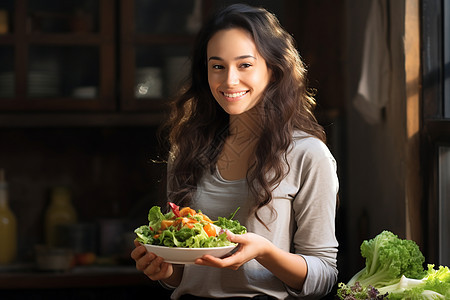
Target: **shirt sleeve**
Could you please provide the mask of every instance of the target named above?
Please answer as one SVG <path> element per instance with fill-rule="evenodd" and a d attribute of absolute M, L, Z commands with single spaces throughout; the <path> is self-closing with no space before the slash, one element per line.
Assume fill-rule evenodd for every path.
<path fill-rule="evenodd" d="M 293 243 L 294 253 L 304 256 L 308 268 L 306 280 L 301 291 L 295 291 L 288 288 L 288 292 L 293 296 L 305 299 L 319 298 L 329 293 L 337 281 L 337 251 L 338 243 L 335 236 L 335 220 L 337 195 L 339 186 L 338 182 L 336 162 L 326 146 L 317 139 L 308 139 L 309 148 L 298 158 L 291 171 L 298 172 L 299 190 L 293 202 L 293 206 L 296 229 L 294 233 Z"/>

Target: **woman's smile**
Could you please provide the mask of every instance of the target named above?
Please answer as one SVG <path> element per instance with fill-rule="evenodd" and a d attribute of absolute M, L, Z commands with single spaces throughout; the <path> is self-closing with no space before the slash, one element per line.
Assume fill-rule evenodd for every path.
<path fill-rule="evenodd" d="M 243 98 L 249 91 L 247 89 L 246 91 L 232 92 L 222 92 L 223 96 L 229 101 L 237 101 Z"/>

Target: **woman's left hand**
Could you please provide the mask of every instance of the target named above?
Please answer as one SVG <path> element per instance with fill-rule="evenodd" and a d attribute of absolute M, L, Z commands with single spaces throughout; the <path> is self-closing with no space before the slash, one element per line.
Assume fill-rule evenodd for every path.
<path fill-rule="evenodd" d="M 305 259 L 300 255 L 290 253 L 278 248 L 268 240 L 261 236 L 253 233 L 248 233 L 241 235 L 235 235 L 227 230 L 228 239 L 232 242 L 240 244 L 238 250 L 230 256 L 223 258 L 217 258 L 210 255 L 205 255 L 195 261 L 196 264 L 221 268 L 227 268 L 236 270 L 250 260 L 255 259 L 263 266 L 270 271 L 277 277 L 289 286 L 295 289 L 301 290 L 307 273 L 307 265 Z"/>
<path fill-rule="evenodd" d="M 239 247 L 237 251 L 230 256 L 223 258 L 217 258 L 213 256 L 209 255 L 205 255 L 195 261 L 196 264 L 201 265 L 210 266 L 220 268 L 228 268 L 236 270 L 241 266 L 252 259 L 257 258 L 263 255 L 267 252 L 270 247 L 275 247 L 270 241 L 259 235 L 252 233 L 248 233 L 241 235 L 236 235 L 228 231 L 227 230 L 227 235 L 229 240 L 234 243 L 238 243 Z"/>

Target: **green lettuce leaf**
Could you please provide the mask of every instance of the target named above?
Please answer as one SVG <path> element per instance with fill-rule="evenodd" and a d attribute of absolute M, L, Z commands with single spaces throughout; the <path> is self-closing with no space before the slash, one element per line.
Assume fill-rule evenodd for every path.
<path fill-rule="evenodd" d="M 160 229 L 161 225 L 161 221 L 166 219 L 166 218 L 161 212 L 161 210 L 159 206 L 153 206 L 149 211 L 148 215 L 148 219 L 149 223 L 148 225 L 152 231 L 157 231 Z"/>
<path fill-rule="evenodd" d="M 214 222 L 214 225 L 218 226 L 222 228 L 230 231 L 235 234 L 243 234 L 247 232 L 246 227 L 242 226 L 239 221 L 235 220 L 228 219 L 223 217 L 219 217 L 217 221 Z"/>
<path fill-rule="evenodd" d="M 193 228 L 183 227 L 179 230 L 173 226 L 170 226 L 164 230 L 161 231 L 161 222 L 164 220 L 173 220 L 175 216 L 173 212 L 162 214 L 160 206 L 153 206 L 149 211 L 148 216 L 149 224 L 138 227 L 135 231 L 138 241 L 144 244 L 148 244 L 172 247 L 199 248 L 231 246 L 229 245 L 236 245 L 228 240 L 225 231 L 216 236 L 209 237 L 207 233 L 203 229 L 202 222 L 193 224 Z M 225 230 L 228 230 L 235 234 L 243 234 L 247 232 L 246 228 L 240 224 L 238 220 L 232 220 L 233 214 L 228 218 L 219 217 L 213 224 Z M 194 218 L 201 222 L 202 218 L 199 216 Z"/>
<path fill-rule="evenodd" d="M 136 240 L 144 244 L 153 244 L 153 235 L 148 225 L 143 225 L 134 230 L 137 236 Z"/>

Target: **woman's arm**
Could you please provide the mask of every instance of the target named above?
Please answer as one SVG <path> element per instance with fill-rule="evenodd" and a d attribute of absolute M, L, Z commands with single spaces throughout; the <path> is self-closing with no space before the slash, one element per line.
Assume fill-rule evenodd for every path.
<path fill-rule="evenodd" d="M 235 270 L 252 259 L 256 259 L 261 264 L 287 285 L 292 288 L 297 290 L 301 290 L 307 273 L 307 265 L 305 260 L 301 256 L 281 250 L 263 237 L 256 234 L 250 233 L 242 235 L 237 235 L 227 232 L 229 240 L 239 244 L 239 250 L 231 256 L 223 259 L 218 258 L 208 255 L 196 260 L 196 264 L 211 266 L 221 268 L 229 268 Z"/>
<path fill-rule="evenodd" d="M 271 243 L 266 249 L 264 254 L 256 258 L 257 261 L 271 272 L 288 286 L 293 289 L 298 290 L 302 290 L 303 284 L 306 278 L 308 269 L 305 259 L 299 255 L 287 252 L 277 247 Z"/>

